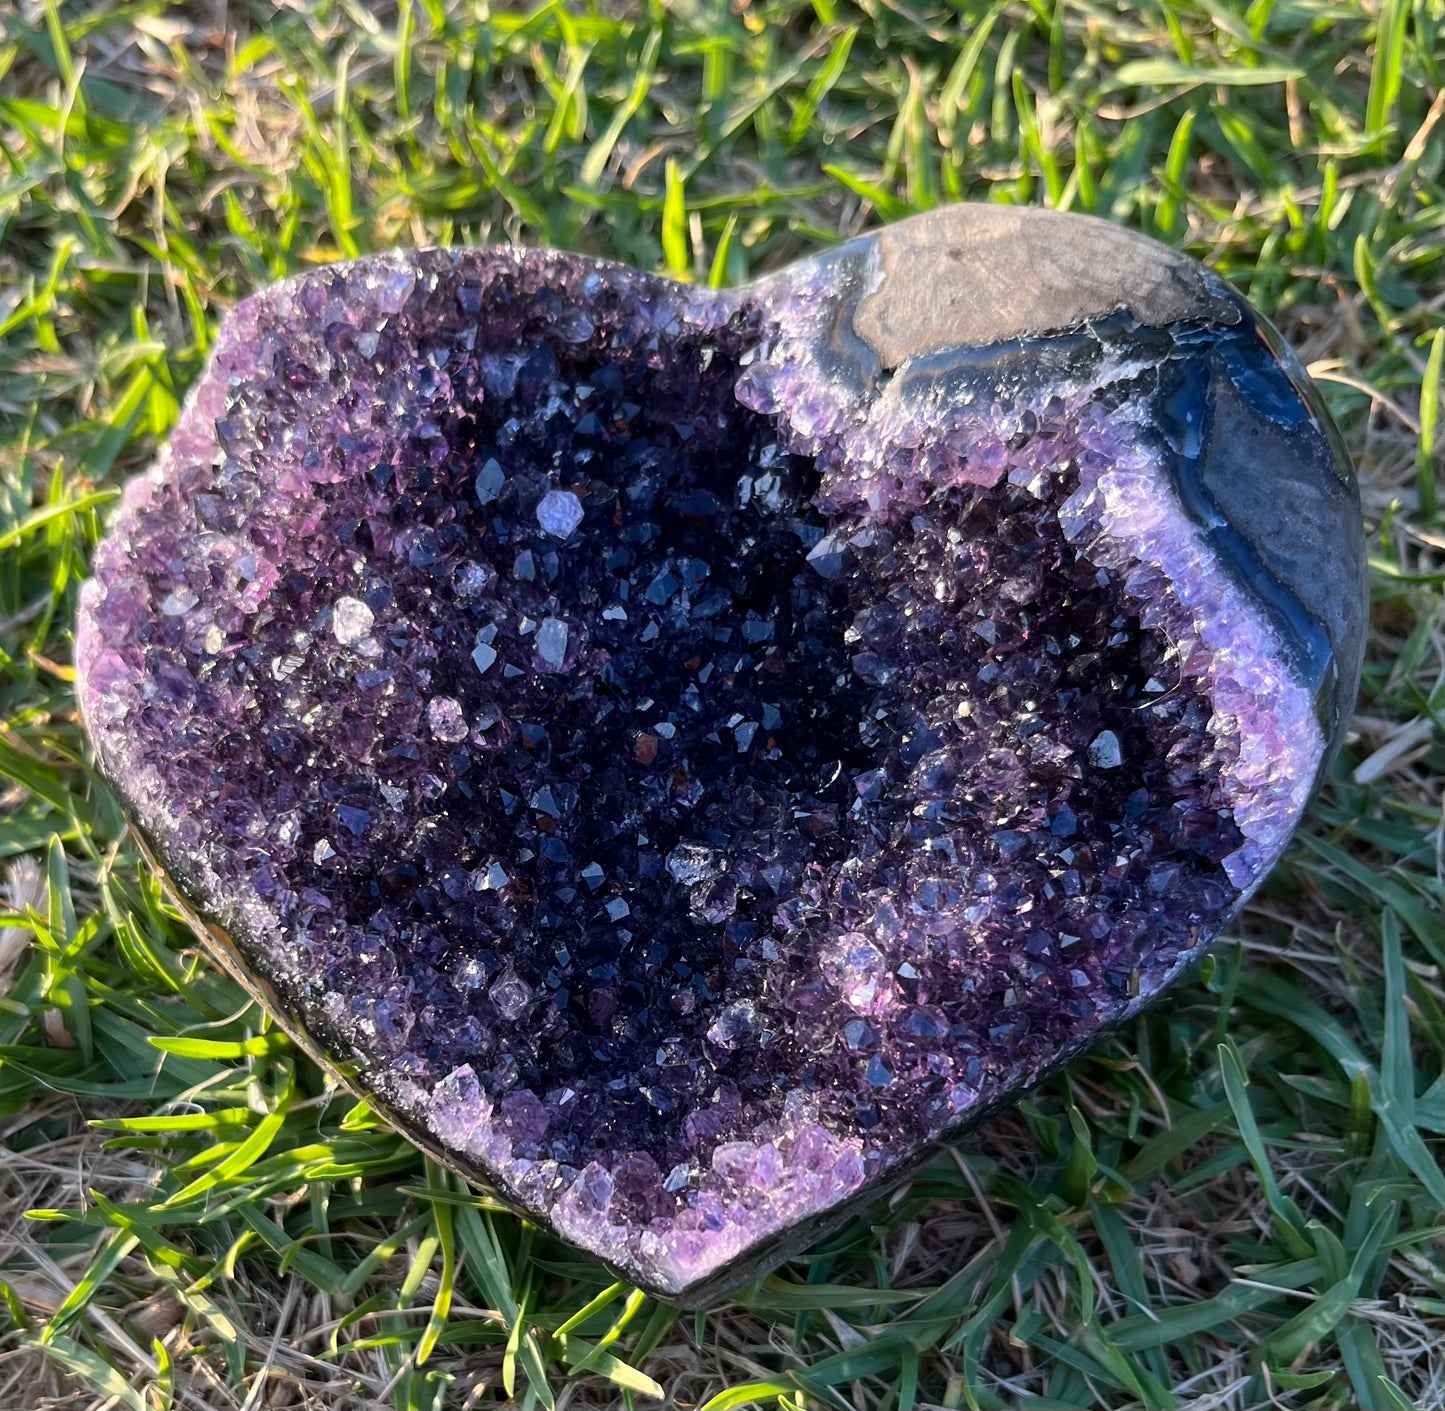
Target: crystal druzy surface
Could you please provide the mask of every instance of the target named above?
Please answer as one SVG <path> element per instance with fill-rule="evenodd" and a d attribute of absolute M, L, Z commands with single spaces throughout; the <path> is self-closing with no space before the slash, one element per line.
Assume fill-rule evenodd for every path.
<path fill-rule="evenodd" d="M 893 228 L 736 292 L 703 292 L 576 256 L 504 250 L 407 251 L 305 273 L 239 304 L 156 467 L 130 485 L 83 597 L 77 652 L 81 701 L 101 764 L 182 899 L 274 1006 L 418 1141 L 649 1289 L 693 1301 L 724 1288 L 1059 1063 L 1155 995 L 1226 923 L 1280 854 L 1352 697 L 1359 656 L 1362 546 L 1354 487 L 1322 412 L 1290 356 L 1227 287 L 1171 251 L 1082 218 L 964 206 Z"/>

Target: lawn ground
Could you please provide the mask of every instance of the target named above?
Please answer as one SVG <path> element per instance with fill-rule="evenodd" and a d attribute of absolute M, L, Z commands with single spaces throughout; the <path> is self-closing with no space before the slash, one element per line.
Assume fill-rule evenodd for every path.
<path fill-rule="evenodd" d="M 1445 536 L 1440 388 L 1445 331 L 1445 7 L 1440 0 L 1158 0 L 1138 8 L 1094 0 L 835 0 L 512 6 L 434 0 L 163 4 L 161 0 L 0 0 L 0 1325 L 0 1409 L 599 1407 L 661 1395 L 680 1407 L 1029 1408 L 1033 1411 L 1440 1411 L 1445 1405 L 1442 777 L 1445 773 Z M 1118 1037 L 926 1168 L 897 1195 L 729 1305 L 694 1317 L 647 1300 L 433 1169 L 295 1054 L 204 960 L 158 893 L 86 759 L 69 669 L 76 588 L 119 484 L 154 453 L 231 302 L 305 264 L 402 244 L 513 241 L 588 250 L 699 281 L 736 282 L 883 221 L 963 197 L 1092 211 L 1190 249 L 1270 311 L 1318 378 L 1360 467 L 1371 549 L 1374 621 L 1359 711 L 1334 772 L 1285 862 L 1200 975 Z"/>

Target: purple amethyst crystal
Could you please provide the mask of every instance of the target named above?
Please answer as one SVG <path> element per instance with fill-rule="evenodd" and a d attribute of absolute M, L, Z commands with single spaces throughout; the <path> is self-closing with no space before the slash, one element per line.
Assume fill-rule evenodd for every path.
<path fill-rule="evenodd" d="M 1022 1090 L 1158 994 L 1231 918 L 1280 854 L 1351 705 L 1361 650 L 1362 540 L 1352 474 L 1313 389 L 1272 332 L 1217 278 L 1173 252 L 1084 217 L 963 206 L 907 222 L 734 292 L 704 292 L 577 256 L 498 249 L 400 252 L 304 273 L 239 304 L 156 467 L 130 485 L 82 600 L 77 651 L 80 698 L 100 763 L 180 897 L 234 966 L 325 1059 L 344 1067 L 411 1138 L 649 1290 L 690 1303 L 715 1296 Z"/>

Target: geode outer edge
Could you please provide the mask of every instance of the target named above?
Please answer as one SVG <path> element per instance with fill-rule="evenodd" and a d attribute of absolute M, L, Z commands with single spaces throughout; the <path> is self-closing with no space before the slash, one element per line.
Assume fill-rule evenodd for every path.
<path fill-rule="evenodd" d="M 748 1279 L 1139 1009 L 1198 956 L 1277 860 L 1354 701 L 1363 632 L 1363 545 L 1354 477 L 1316 392 L 1273 330 L 1218 278 L 1167 248 L 1082 216 L 965 205 L 901 223 L 733 292 L 703 292 L 580 256 L 502 250 L 401 252 L 301 274 L 238 304 L 154 469 L 131 483 L 81 599 L 77 687 L 100 767 L 201 935 L 302 1041 L 420 1145 L 653 1293 L 697 1305 Z"/>

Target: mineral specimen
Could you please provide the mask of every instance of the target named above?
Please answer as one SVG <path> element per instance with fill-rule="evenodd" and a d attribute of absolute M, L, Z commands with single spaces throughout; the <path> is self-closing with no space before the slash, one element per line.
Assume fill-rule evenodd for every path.
<path fill-rule="evenodd" d="M 694 1304 L 747 1277 L 1154 998 L 1230 919 L 1281 853 L 1353 699 L 1361 648 L 1362 538 L 1352 474 L 1315 393 L 1278 338 L 1217 278 L 1169 250 L 1084 217 L 961 206 L 895 226 L 734 292 L 701 291 L 579 256 L 513 249 L 399 252 L 303 273 L 236 306 L 158 464 L 130 485 L 82 600 L 77 653 L 80 698 L 100 764 L 179 895 L 229 961 L 326 1060 L 342 1065 L 411 1138 L 647 1289 Z"/>

